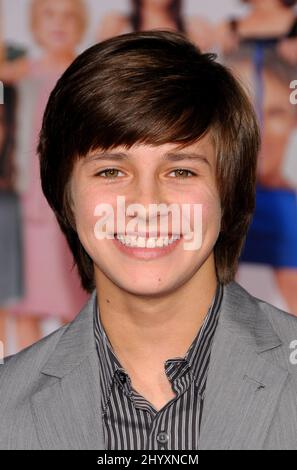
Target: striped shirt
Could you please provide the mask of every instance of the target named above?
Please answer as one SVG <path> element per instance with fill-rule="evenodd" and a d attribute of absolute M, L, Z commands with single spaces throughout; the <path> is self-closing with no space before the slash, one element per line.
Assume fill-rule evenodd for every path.
<path fill-rule="evenodd" d="M 164 406 L 158 410 L 132 387 L 130 378 L 121 365 L 112 347 L 101 322 L 98 304 L 94 309 L 94 332 L 99 359 L 102 396 L 102 415 L 105 444 L 105 449 L 116 450 L 198 450 L 199 435 L 204 395 L 212 343 L 218 319 L 224 285 L 218 282 L 216 292 L 202 326 L 196 336 L 185 356 L 166 360 L 164 364 L 166 374 L 171 384 L 176 396 Z"/>

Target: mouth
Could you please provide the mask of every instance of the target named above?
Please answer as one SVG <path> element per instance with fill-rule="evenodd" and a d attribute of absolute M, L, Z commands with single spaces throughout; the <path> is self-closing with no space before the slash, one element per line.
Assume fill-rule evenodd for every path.
<path fill-rule="evenodd" d="M 149 237 L 148 234 L 135 234 L 124 235 L 116 233 L 114 236 L 113 242 L 121 252 L 134 258 L 147 259 L 154 259 L 171 253 L 179 244 L 182 238 L 182 234 L 173 234 L 163 235 L 159 234 L 155 237 Z"/>
<path fill-rule="evenodd" d="M 51 33 L 52 38 L 60 40 L 64 40 L 66 36 L 65 32 L 61 30 L 53 30 Z"/>

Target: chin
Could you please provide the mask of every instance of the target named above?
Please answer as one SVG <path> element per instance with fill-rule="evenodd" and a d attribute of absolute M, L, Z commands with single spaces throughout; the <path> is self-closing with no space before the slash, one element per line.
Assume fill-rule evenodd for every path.
<path fill-rule="evenodd" d="M 123 282 L 117 286 L 129 294 L 141 297 L 159 297 L 172 292 L 176 289 L 176 285 L 170 285 L 166 283 L 161 285 L 157 281 L 155 285 L 150 284 L 152 283 L 146 284 L 141 284 L 137 285 L 130 283 L 125 284 Z"/>
<path fill-rule="evenodd" d="M 140 270 L 131 272 L 131 276 L 127 271 L 121 275 L 118 270 L 115 275 L 108 276 L 111 281 L 121 289 L 134 295 L 153 296 L 169 294 L 174 292 L 188 280 L 192 277 L 192 271 L 182 272 L 168 273 L 168 271 L 164 272 L 157 271 L 153 272 L 142 272 Z"/>

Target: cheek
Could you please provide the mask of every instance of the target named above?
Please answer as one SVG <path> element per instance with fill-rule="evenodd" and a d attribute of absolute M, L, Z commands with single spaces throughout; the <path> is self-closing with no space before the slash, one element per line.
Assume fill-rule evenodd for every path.
<path fill-rule="evenodd" d="M 203 206 L 202 211 L 203 209 L 202 216 L 202 233 L 205 235 L 203 236 L 208 238 L 208 240 L 215 238 L 216 239 L 220 233 L 222 213 L 219 201 L 215 198 L 211 199 L 213 200 L 208 200 Z"/>
<path fill-rule="evenodd" d="M 286 129 L 284 132 L 266 132 L 262 137 L 261 153 L 262 157 L 265 157 L 268 162 L 270 158 L 281 157 L 289 140 L 290 134 Z"/>
<path fill-rule="evenodd" d="M 78 230 L 89 231 L 95 223 L 95 218 L 94 214 L 96 206 L 99 202 L 99 198 L 97 197 L 95 193 L 89 190 L 83 190 L 76 193 L 74 200 L 74 207 L 76 222 Z"/>
<path fill-rule="evenodd" d="M 68 38 L 73 41 L 77 41 L 79 37 L 80 33 L 80 27 L 76 19 L 69 19 L 66 31 L 68 34 Z"/>
<path fill-rule="evenodd" d="M 221 210 L 220 201 L 219 195 L 216 189 L 212 187 L 205 187 L 198 190 L 195 195 L 195 203 L 202 205 L 202 224 L 203 224 L 202 228 L 204 233 L 210 226 L 215 226 L 220 225 L 221 214 Z"/>
<path fill-rule="evenodd" d="M 98 193 L 98 188 L 90 186 L 89 184 L 84 187 L 77 189 L 74 188 L 73 193 L 74 210 L 76 222 L 77 229 L 79 233 L 84 233 L 88 238 L 94 233 L 94 229 L 95 225 L 98 220 L 106 215 L 104 212 L 101 216 L 95 214 L 96 208 L 101 204 L 107 204 L 113 208 L 114 215 L 116 212 L 116 202 L 113 196 L 108 197 L 106 194 Z"/>
<path fill-rule="evenodd" d="M 272 140 L 278 138 L 286 137 L 289 135 L 293 128 L 293 120 L 292 120 L 290 115 L 287 113 L 286 115 L 281 117 L 282 118 L 267 118 L 265 125 L 263 134 L 265 135 L 266 133 L 266 138 Z"/>
<path fill-rule="evenodd" d="M 45 20 L 40 20 L 37 27 L 36 27 L 34 32 L 37 39 L 42 47 L 47 45 L 49 42 L 48 36 L 50 28 L 49 27 L 47 20 L 43 19 Z"/>
<path fill-rule="evenodd" d="M 40 14 L 36 21 L 37 26 L 37 30 L 38 34 L 44 36 L 49 29 L 51 25 L 51 20 L 46 14 L 40 13 Z"/>

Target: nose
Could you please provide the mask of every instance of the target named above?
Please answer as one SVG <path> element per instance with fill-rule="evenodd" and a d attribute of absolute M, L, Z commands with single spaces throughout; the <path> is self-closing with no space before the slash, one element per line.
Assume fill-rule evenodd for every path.
<path fill-rule="evenodd" d="M 133 192 L 127 201 L 127 204 L 138 204 L 142 205 L 144 209 L 147 214 L 149 213 L 149 206 L 152 204 L 160 204 L 165 202 L 165 194 L 163 193 L 159 183 L 154 177 L 150 177 L 146 174 L 143 178 L 139 178 L 137 182 L 134 186 L 134 190 Z"/>
<path fill-rule="evenodd" d="M 172 215 L 168 209 L 170 205 L 174 201 L 169 201 L 164 189 L 158 181 L 154 178 L 149 178 L 146 174 L 143 179 L 139 179 L 135 184 L 133 193 L 126 199 L 126 210 L 127 224 L 130 218 L 137 218 L 141 226 L 156 228 L 159 226 L 162 230 L 166 230 L 166 227 L 171 225 L 170 222 Z"/>

